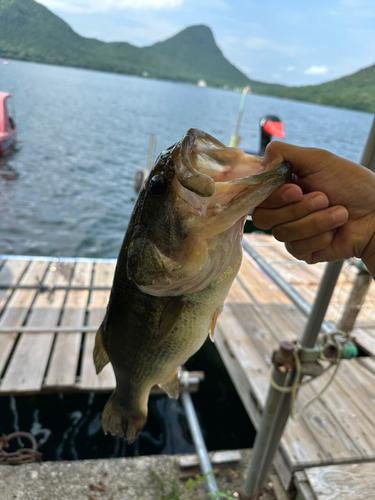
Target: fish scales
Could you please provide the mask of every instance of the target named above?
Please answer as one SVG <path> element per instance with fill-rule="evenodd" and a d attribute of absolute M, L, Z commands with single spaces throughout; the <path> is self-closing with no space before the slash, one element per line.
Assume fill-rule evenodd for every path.
<path fill-rule="evenodd" d="M 209 332 L 212 339 L 217 317 L 240 266 L 242 257 L 241 240 L 246 214 L 291 176 L 290 164 L 282 164 L 273 171 L 255 175 L 260 165 L 260 158 L 247 155 L 237 148 L 228 148 L 212 137 L 196 129 L 190 129 L 180 141 L 162 153 L 156 161 L 139 194 L 119 255 L 109 302 L 104 320 L 96 336 L 94 360 L 98 374 L 109 361 L 113 365 L 116 378 L 116 389 L 105 406 L 102 417 L 104 431 L 123 436 L 130 442 L 134 441 L 146 422 L 148 398 L 152 387 L 157 383 L 172 397 L 178 397 L 178 367 L 201 347 Z"/>

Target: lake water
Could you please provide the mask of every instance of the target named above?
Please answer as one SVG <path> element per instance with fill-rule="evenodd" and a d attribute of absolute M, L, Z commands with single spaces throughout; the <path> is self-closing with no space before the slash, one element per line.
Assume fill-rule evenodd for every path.
<path fill-rule="evenodd" d="M 108 258 L 117 256 L 136 197 L 133 188 L 135 172 L 146 164 L 149 132 L 156 135 L 156 154 L 180 139 L 189 127 L 198 127 L 227 144 L 235 126 L 241 96 L 233 92 L 86 70 L 12 61 L 8 66 L 0 64 L 0 90 L 8 91 L 14 95 L 19 132 L 16 150 L 7 159 L 0 159 L 0 254 L 71 256 Z M 249 95 L 241 127 L 242 147 L 257 151 L 259 140 L 259 119 L 266 114 L 275 114 L 282 119 L 287 142 L 300 145 L 321 147 L 356 161 L 360 159 L 372 119 L 370 114 L 274 98 Z M 15 181 L 1 178 L 1 170 L 14 169 L 19 175 Z"/>

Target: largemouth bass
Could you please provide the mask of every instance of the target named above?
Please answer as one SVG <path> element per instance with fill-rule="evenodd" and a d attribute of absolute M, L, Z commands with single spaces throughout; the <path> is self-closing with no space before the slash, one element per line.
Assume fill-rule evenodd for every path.
<path fill-rule="evenodd" d="M 227 147 L 209 135 L 197 129 L 190 129 L 180 141 L 161 153 L 140 192 L 119 255 L 106 315 L 96 336 L 94 360 L 98 374 L 109 361 L 113 366 L 116 378 L 116 388 L 103 409 L 102 422 L 104 431 L 123 436 L 130 442 L 134 441 L 146 422 L 148 398 L 151 388 L 157 383 L 169 396 L 177 398 L 179 393 L 178 368 L 200 348 L 209 333 L 213 341 L 215 324 L 231 285 L 240 267 L 242 256 L 241 241 L 243 227 L 247 214 L 291 177 L 291 166 L 285 162 L 274 170 L 252 176 L 259 168 L 261 161 L 259 157 L 246 155 L 241 149 Z"/>

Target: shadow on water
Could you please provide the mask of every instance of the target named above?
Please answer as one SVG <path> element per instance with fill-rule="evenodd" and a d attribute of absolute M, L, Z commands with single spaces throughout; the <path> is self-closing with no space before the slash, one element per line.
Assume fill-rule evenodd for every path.
<path fill-rule="evenodd" d="M 121 438 L 103 434 L 101 426 L 101 413 L 109 394 L 95 394 L 92 392 L 80 394 L 58 394 L 27 396 L 5 396 L 0 398 L 0 434 L 8 434 L 17 430 L 31 432 L 37 439 L 39 451 L 43 453 L 43 460 L 73 460 L 95 458 L 129 457 L 142 455 L 188 453 L 194 452 L 186 418 L 180 402 L 164 396 L 151 396 L 149 402 L 149 414 L 147 424 L 136 442 L 130 445 Z M 255 432 L 215 347 L 211 342 L 207 341 L 200 351 L 187 362 L 186 367 L 190 370 L 205 370 L 206 380 L 202 382 L 198 393 L 192 395 L 207 446 L 209 450 L 246 448 L 252 446 Z M 23 446 L 20 441 L 17 447 L 30 445 L 26 440 Z"/>
<path fill-rule="evenodd" d="M 0 180 L 11 181 L 16 180 L 19 176 L 18 172 L 15 169 L 9 165 L 5 158 L 0 158 Z"/>

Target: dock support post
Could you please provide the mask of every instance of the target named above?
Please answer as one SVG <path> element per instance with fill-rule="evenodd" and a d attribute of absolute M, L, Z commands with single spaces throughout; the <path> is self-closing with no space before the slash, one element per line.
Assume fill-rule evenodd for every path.
<path fill-rule="evenodd" d="M 199 460 L 201 469 L 203 475 L 207 474 L 206 478 L 207 488 L 210 493 L 216 493 L 218 490 L 216 482 L 211 465 L 203 437 L 194 407 L 190 394 L 186 389 L 183 389 L 181 393 L 181 398 L 186 414 L 190 431 Z"/>
<path fill-rule="evenodd" d="M 366 298 L 366 296 L 373 278 L 363 263 L 360 260 L 357 265 L 358 272 L 354 282 L 354 284 L 344 309 L 342 316 L 337 325 L 337 329 L 345 332 L 349 334 L 353 328 L 357 317 Z"/>
<path fill-rule="evenodd" d="M 246 478 L 242 489 L 239 493 L 242 500 L 256 500 L 263 487 L 281 437 L 289 416 L 290 408 L 290 394 L 280 392 L 270 387 L 260 426 L 256 438 Z M 310 349 L 314 347 L 339 275 L 343 264 L 342 260 L 327 264 L 326 269 L 318 290 L 313 307 L 300 342 L 300 347 Z M 295 372 L 291 371 L 287 380 L 288 386 L 293 383 Z M 281 384 L 275 380 L 280 385 L 284 385 L 287 374 Z M 270 418 L 269 409 L 273 410 Z M 274 378 L 278 371 L 274 370 Z"/>
<path fill-rule="evenodd" d="M 269 432 L 272 426 L 276 412 L 279 406 L 280 400 L 282 396 L 281 392 L 270 386 L 266 403 L 262 415 L 262 419 L 257 434 L 251 457 L 250 463 L 241 494 L 241 499 L 245 494 L 247 499 L 249 495 L 253 495 L 250 498 L 258 492 L 259 477 L 262 470 L 262 463 L 265 458 L 265 451 L 269 443 Z M 274 372 L 273 377 L 274 381 L 279 385 L 283 386 L 287 376 L 287 372 L 283 373 L 276 369 Z"/>

